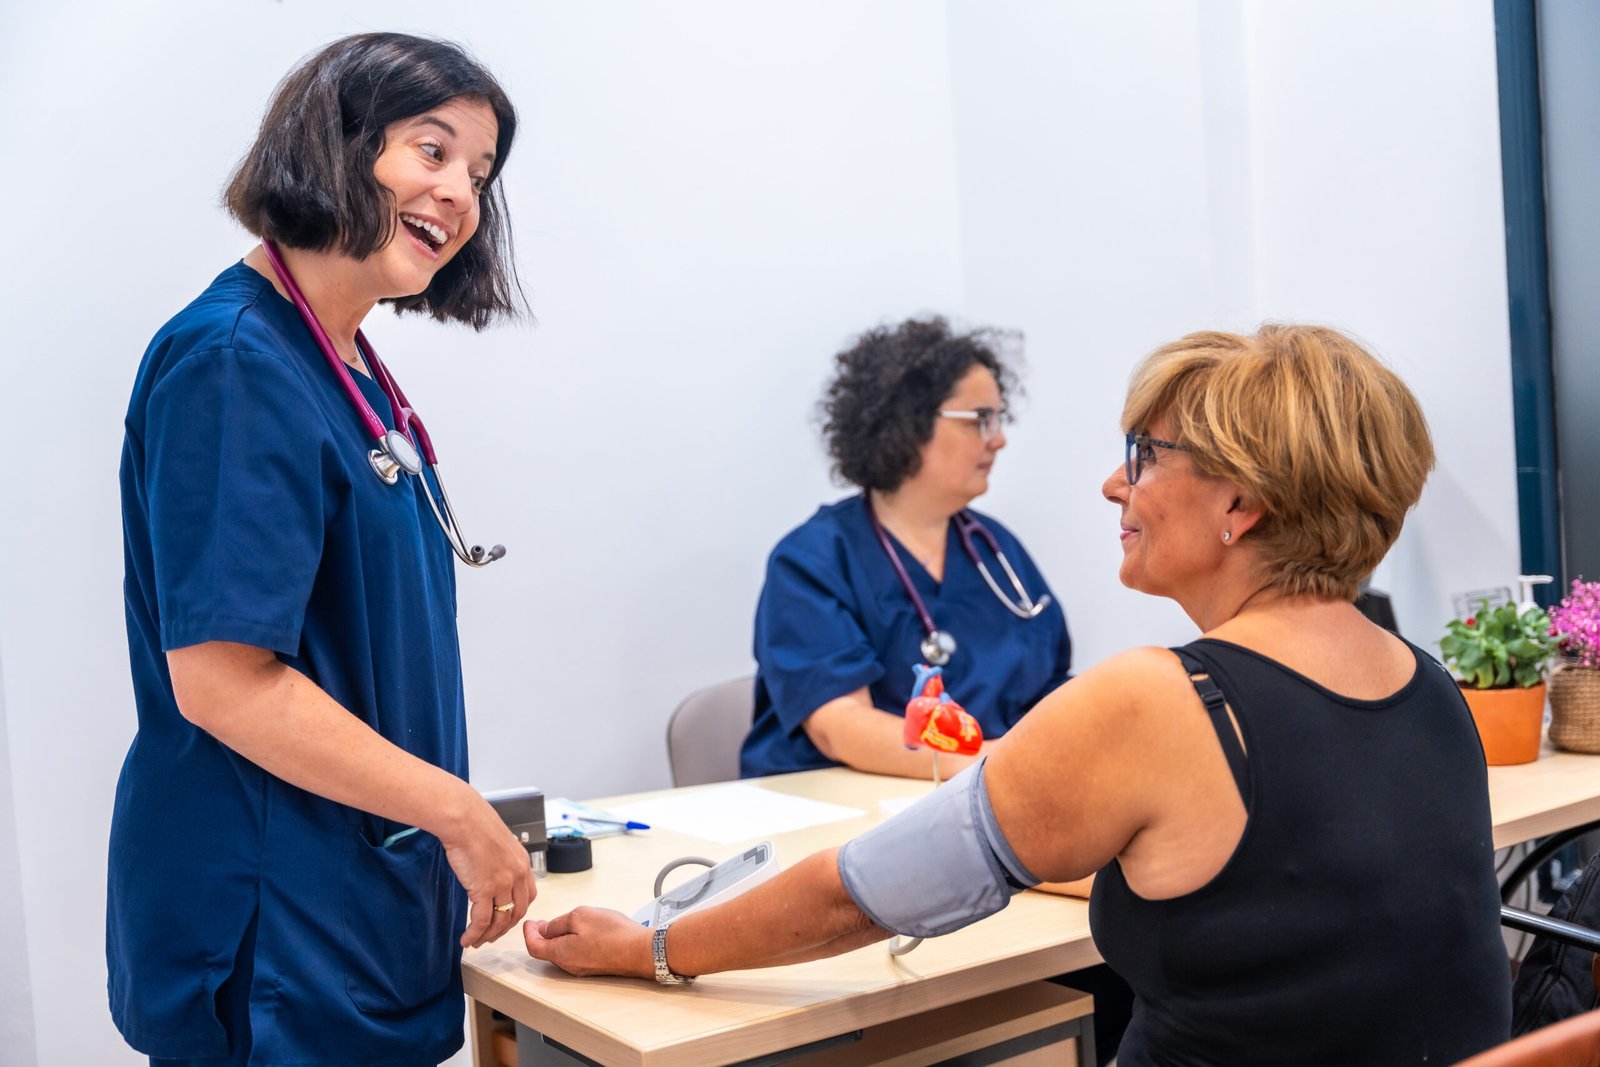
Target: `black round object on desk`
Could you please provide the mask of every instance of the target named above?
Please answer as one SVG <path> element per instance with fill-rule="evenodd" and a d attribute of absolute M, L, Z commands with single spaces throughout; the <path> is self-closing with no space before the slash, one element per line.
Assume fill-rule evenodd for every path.
<path fill-rule="evenodd" d="M 550 838 L 547 847 L 547 861 L 548 871 L 552 873 L 574 873 L 591 869 L 593 864 L 591 841 L 582 835 L 563 835 Z"/>

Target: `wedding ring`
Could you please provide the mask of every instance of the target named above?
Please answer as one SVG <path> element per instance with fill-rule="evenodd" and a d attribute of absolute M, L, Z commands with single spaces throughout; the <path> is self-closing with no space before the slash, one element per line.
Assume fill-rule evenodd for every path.
<path fill-rule="evenodd" d="M 514 906 L 513 902 L 502 903 L 494 906 L 493 910 L 497 912 L 508 912 L 512 910 Z"/>

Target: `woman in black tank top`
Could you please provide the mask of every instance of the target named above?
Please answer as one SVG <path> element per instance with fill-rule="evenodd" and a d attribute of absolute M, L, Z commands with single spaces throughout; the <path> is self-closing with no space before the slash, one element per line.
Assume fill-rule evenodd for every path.
<path fill-rule="evenodd" d="M 1135 648 L 1094 667 L 1047 696 L 971 773 L 841 849 L 810 858 L 731 903 L 688 916 L 656 941 L 620 914 L 584 909 L 526 928 L 529 952 L 577 973 L 648 974 L 682 976 L 829 955 L 926 924 L 935 934 L 1003 908 L 1007 891 L 1099 873 L 1090 905 L 1097 945 L 1137 993 L 1119 1064 L 1307 1065 L 1450 1064 L 1509 1036 L 1509 969 L 1500 939 L 1485 765 L 1470 717 L 1456 687 L 1429 656 L 1369 622 L 1352 606 L 1359 584 L 1391 547 L 1434 462 L 1429 433 L 1414 397 L 1395 375 L 1348 338 L 1327 328 L 1271 326 L 1252 336 L 1194 333 L 1155 352 L 1135 371 L 1122 418 L 1128 452 L 1103 489 L 1120 510 L 1124 584 L 1178 602 L 1204 636 L 1181 649 Z M 927 894 L 878 894 L 907 874 Z M 942 809 L 958 813 L 964 828 L 917 822 Z M 950 862 L 959 836 L 964 864 Z"/>
<path fill-rule="evenodd" d="M 1206 636 L 1179 650 L 1136 649 L 1105 664 L 1090 693 L 1069 694 L 989 767 L 991 797 L 1014 848 L 1045 879 L 1109 857 L 1096 881 L 1090 910 L 1097 946 L 1136 992 L 1135 1012 L 1118 1054 L 1120 1064 L 1447 1064 L 1505 1039 L 1509 1032 L 1509 970 L 1501 940 L 1485 767 L 1479 742 L 1458 688 L 1433 658 L 1367 622 L 1352 606 L 1358 584 L 1387 552 L 1433 461 L 1426 425 L 1403 383 L 1347 338 L 1328 330 L 1269 326 L 1254 337 L 1194 334 L 1156 352 L 1135 373 L 1124 414 L 1128 459 L 1103 488 L 1122 511 L 1123 583 L 1179 602 Z M 1072 744 L 1112 748 L 1100 773 L 1134 788 L 1032 799 L 1023 787 Z M 1022 827 L 1094 822 L 1106 836 L 1090 848 L 1053 847 L 1038 833 L 1012 834 L 1007 814 Z"/>

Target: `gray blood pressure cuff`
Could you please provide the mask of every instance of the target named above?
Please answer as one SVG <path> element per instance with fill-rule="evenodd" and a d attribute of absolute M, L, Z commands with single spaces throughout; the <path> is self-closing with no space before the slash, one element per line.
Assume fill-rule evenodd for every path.
<path fill-rule="evenodd" d="M 921 937 L 937 936 L 956 930 L 1005 908 L 1012 894 L 1040 882 L 1017 858 L 998 827 L 984 784 L 985 758 L 903 812 L 847 843 L 838 854 L 838 867 L 844 887 L 858 907 L 879 926 L 902 935 Z"/>

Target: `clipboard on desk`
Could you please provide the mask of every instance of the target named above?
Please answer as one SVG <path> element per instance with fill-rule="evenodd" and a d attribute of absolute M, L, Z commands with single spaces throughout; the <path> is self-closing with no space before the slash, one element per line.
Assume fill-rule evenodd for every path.
<path fill-rule="evenodd" d="M 564 829 L 592 839 L 625 834 L 651 828 L 644 824 L 620 818 L 614 814 L 564 797 L 546 799 L 546 815 L 548 830 L 551 836 L 560 836 Z"/>

